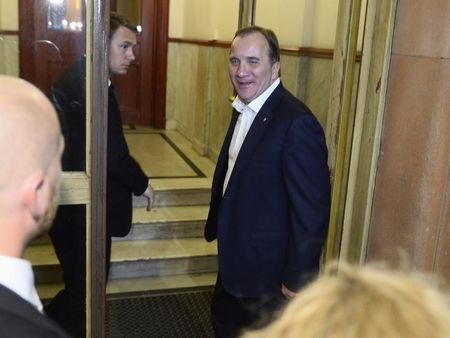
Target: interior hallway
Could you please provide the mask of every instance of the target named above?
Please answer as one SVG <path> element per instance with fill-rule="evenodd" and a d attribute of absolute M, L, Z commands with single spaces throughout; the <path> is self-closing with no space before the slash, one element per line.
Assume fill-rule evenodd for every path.
<path fill-rule="evenodd" d="M 212 174 L 215 164 L 207 158 L 200 156 L 193 150 L 189 141 L 176 131 L 156 131 L 148 128 L 124 126 L 124 132 L 132 155 L 136 158 L 150 178 L 156 193 L 154 208 L 148 213 L 145 208 L 146 200 L 137 196 L 133 200 L 133 225 L 129 235 L 123 238 L 113 238 L 110 278 L 107 287 L 108 295 L 135 292 L 157 291 L 183 288 L 211 286 L 215 282 L 217 267 L 217 254 L 216 243 L 207 243 L 203 238 L 203 227 L 207 216 Z M 61 287 L 62 278 L 58 262 L 48 235 L 34 241 L 24 254 L 33 264 L 40 295 L 43 300 L 51 298 Z"/>
<path fill-rule="evenodd" d="M 160 290 L 209 286 L 215 283 L 217 264 L 217 253 L 216 242 L 208 243 L 203 239 L 203 229 L 209 207 L 210 189 L 215 164 L 209 159 L 199 155 L 193 150 L 190 142 L 177 131 L 157 131 L 143 127 L 126 126 L 124 130 L 130 152 L 138 161 L 148 176 L 156 192 L 154 208 L 148 213 L 145 208 L 146 200 L 136 196 L 133 201 L 133 225 L 129 235 L 122 239 L 116 238 L 113 245 L 111 275 L 107 290 L 109 294 L 149 290 Z M 123 268 L 124 261 L 134 261 L 135 268 Z M 155 266 L 143 262 L 156 259 L 160 261 Z"/>
<path fill-rule="evenodd" d="M 209 191 L 215 163 L 197 154 L 192 148 L 190 142 L 176 131 L 155 131 L 147 128 L 128 126 L 125 130 L 125 136 L 131 153 L 142 166 L 156 191 L 156 207 L 149 213 L 142 206 L 142 199 L 136 198 L 134 202 L 133 221 L 132 231 L 126 238 L 114 243 L 112 253 L 112 278 L 108 284 L 107 323 L 107 337 L 212 337 L 209 313 L 212 290 L 216 277 L 216 243 L 206 243 L 202 237 L 204 221 L 208 210 Z M 153 231 L 147 231 L 151 220 L 159 220 Z M 139 263 L 125 263 L 134 260 L 139 257 Z M 150 263 L 160 257 L 158 265 Z M 194 189 L 204 192 L 199 194 L 194 193 Z M 117 277 L 124 274 L 123 278 Z"/>
<path fill-rule="evenodd" d="M 151 181 L 156 193 L 154 208 L 148 213 L 145 208 L 146 199 L 138 197 L 133 198 L 133 225 L 128 236 L 113 239 L 110 275 L 107 287 L 107 337 L 208 337 L 212 335 L 209 316 L 209 305 L 217 273 L 217 255 L 216 242 L 208 243 L 203 239 L 203 229 L 209 207 L 211 180 L 215 164 L 210 160 L 197 154 L 188 140 L 176 131 L 158 131 L 142 127 L 124 126 L 125 135 L 131 153 L 141 165 Z M 59 264 L 48 236 L 44 236 L 31 243 L 24 256 L 33 263 L 39 293 L 44 303 L 55 295 L 62 287 L 62 278 Z"/>

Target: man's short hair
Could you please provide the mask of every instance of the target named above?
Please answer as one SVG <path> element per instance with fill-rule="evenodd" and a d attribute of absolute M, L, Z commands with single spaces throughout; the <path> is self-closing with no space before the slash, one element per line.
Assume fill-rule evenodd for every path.
<path fill-rule="evenodd" d="M 111 12 L 110 15 L 110 26 L 109 39 L 111 39 L 114 34 L 117 30 L 118 28 L 122 26 L 127 28 L 137 34 L 138 33 L 135 25 L 134 25 L 123 15 L 119 14 L 115 12 Z"/>
<path fill-rule="evenodd" d="M 269 58 L 272 64 L 280 61 L 280 49 L 277 37 L 275 33 L 271 30 L 258 26 L 249 26 L 240 29 L 236 32 L 234 38 L 239 37 L 246 36 L 258 32 L 262 34 L 266 40 L 268 44 L 269 48 Z"/>

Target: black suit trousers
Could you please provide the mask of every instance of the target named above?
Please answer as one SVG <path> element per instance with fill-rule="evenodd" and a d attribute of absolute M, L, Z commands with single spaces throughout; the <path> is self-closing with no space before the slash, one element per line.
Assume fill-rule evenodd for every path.
<path fill-rule="evenodd" d="M 50 234 L 55 251 L 63 271 L 64 286 L 45 308 L 46 314 L 54 320 L 68 332 L 75 337 L 82 338 L 86 336 L 86 325 L 85 321 L 86 315 L 86 229 L 85 205 L 71 205 L 69 206 L 60 206 L 52 228 Z M 106 279 L 108 276 L 110 262 L 111 244 L 111 237 L 106 237 Z"/>
<path fill-rule="evenodd" d="M 281 310 L 286 302 L 285 298 L 281 293 L 281 284 L 280 287 L 280 293 L 263 295 L 254 298 L 242 297 L 237 297 L 230 294 L 225 290 L 218 275 L 215 287 L 211 307 L 212 322 L 216 338 L 234 338 L 239 336 L 245 330 L 255 329 L 263 327 L 271 321 L 276 313 Z"/>

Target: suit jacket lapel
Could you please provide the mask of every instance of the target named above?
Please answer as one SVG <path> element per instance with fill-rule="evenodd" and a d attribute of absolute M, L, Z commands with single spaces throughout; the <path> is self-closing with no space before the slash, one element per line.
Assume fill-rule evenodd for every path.
<path fill-rule="evenodd" d="M 241 171 L 246 165 L 251 158 L 251 156 L 259 143 L 260 138 L 262 137 L 273 116 L 275 108 L 277 107 L 285 91 L 281 83 L 280 83 L 261 108 L 251 126 L 245 138 L 240 150 L 228 184 L 227 188 L 233 184 L 233 180 L 237 177 Z"/>

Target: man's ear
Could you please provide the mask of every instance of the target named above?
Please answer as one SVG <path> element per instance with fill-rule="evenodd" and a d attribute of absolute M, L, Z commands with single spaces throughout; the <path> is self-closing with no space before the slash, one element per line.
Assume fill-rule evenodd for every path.
<path fill-rule="evenodd" d="M 272 64 L 272 80 L 274 80 L 279 77 L 280 66 L 280 62 L 279 61 Z"/>
<path fill-rule="evenodd" d="M 24 207 L 29 213 L 33 219 L 37 222 L 44 216 L 46 208 L 47 208 L 48 200 L 45 195 L 46 194 L 45 183 L 45 177 L 42 172 L 38 172 L 29 176 L 24 182 L 22 186 L 22 199 Z"/>

